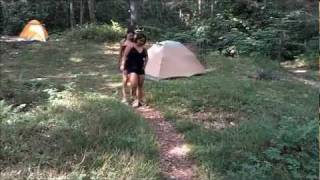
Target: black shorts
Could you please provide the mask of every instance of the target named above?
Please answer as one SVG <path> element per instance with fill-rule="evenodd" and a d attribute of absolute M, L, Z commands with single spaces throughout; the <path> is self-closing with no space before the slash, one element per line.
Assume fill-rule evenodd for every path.
<path fill-rule="evenodd" d="M 131 68 L 128 68 L 124 70 L 128 73 L 126 74 L 135 73 L 139 75 L 144 75 L 145 73 L 144 69 Z"/>

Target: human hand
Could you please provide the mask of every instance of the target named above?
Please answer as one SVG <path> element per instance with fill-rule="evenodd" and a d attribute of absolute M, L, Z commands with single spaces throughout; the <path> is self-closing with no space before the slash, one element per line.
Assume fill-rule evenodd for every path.
<path fill-rule="evenodd" d="M 122 71 L 124 71 L 124 64 L 121 64 L 120 69 Z"/>

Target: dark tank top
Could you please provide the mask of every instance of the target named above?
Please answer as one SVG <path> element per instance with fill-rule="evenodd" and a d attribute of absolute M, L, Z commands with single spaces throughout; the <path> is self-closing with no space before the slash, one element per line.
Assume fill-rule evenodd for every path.
<path fill-rule="evenodd" d="M 144 50 L 140 53 L 137 49 L 133 47 L 130 51 L 127 57 L 126 66 L 126 68 L 131 69 L 139 69 L 137 70 L 143 69 L 144 63 L 144 58 L 148 57 L 147 56 L 147 54 L 146 49 L 142 49 Z"/>

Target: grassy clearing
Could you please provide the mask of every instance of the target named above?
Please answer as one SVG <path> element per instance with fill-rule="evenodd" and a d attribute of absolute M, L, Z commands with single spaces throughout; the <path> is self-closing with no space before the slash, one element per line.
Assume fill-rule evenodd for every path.
<path fill-rule="evenodd" d="M 18 179 L 22 178 L 41 179 L 53 178 L 68 179 L 160 179 L 157 158 L 157 146 L 152 133 L 148 125 L 130 109 L 120 103 L 114 98 L 118 92 L 117 88 L 120 78 L 116 68 L 116 58 L 113 54 L 116 50 L 111 46 L 81 41 L 66 41 L 62 40 L 58 42 L 49 42 L 45 44 L 33 44 L 22 46 L 10 47 L 6 46 L 8 51 L 2 55 L 1 62 L 2 74 L 1 78 L 0 133 L 0 179 Z"/>
<path fill-rule="evenodd" d="M 5 44 L 1 47 L 8 48 L 7 53 L 1 54 L 1 86 L 1 97 L 13 102 L 11 103 L 21 104 L 24 100 L 18 98 L 28 98 L 27 93 L 41 93 L 37 92 L 47 88 L 55 88 L 59 90 L 63 90 L 67 87 L 75 89 L 78 91 L 102 92 L 111 95 L 117 92 L 115 83 L 119 82 L 120 78 L 116 66 L 117 62 L 115 54 L 117 50 L 112 44 L 108 45 L 100 43 L 96 43 L 87 41 L 69 41 L 61 40 L 59 41 L 53 41 L 43 44 L 15 45 Z"/>
<path fill-rule="evenodd" d="M 248 59 L 244 58 L 232 59 L 221 57 L 209 56 L 206 63 L 213 71 L 205 75 L 191 78 L 147 83 L 148 101 L 155 105 L 164 111 L 168 119 L 172 120 L 193 146 L 193 154 L 207 173 L 208 180 L 214 178 L 227 179 L 316 179 L 318 174 L 317 160 L 318 156 L 317 141 L 317 123 L 316 116 L 318 99 L 316 99 L 318 92 L 316 88 L 290 80 L 290 75 L 282 71 L 277 64 L 263 59 Z"/>
<path fill-rule="evenodd" d="M 114 179 L 131 178 L 160 179 L 156 153 L 156 144 L 148 126 L 131 111 L 112 98 L 117 96 L 120 79 L 116 66 L 117 47 L 86 41 L 62 40 L 42 44 L 18 45 L 1 46 L 6 50 L 1 55 L 1 87 L 0 96 L 2 100 L 0 108 L 0 159 L 1 179 L 25 178 L 98 179 Z M 207 74 L 191 78 L 157 82 L 146 82 L 147 101 L 165 111 L 166 117 L 174 122 L 193 147 L 193 156 L 198 160 L 202 174 L 200 179 L 315 179 L 318 173 L 316 136 L 318 124 L 316 120 L 317 89 L 292 80 L 291 76 L 281 70 L 277 64 L 261 59 L 231 59 L 209 55 L 205 64 L 214 70 Z"/>

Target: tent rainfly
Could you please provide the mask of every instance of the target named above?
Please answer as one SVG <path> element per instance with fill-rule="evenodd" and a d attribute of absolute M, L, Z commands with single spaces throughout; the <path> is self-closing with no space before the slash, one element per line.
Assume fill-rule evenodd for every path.
<path fill-rule="evenodd" d="M 192 52 L 182 44 L 180 42 L 170 41 L 163 41 L 155 44 L 150 48 L 148 50 L 149 61 L 148 62 L 145 69 L 147 78 L 157 80 L 172 78 L 179 77 L 189 77 L 194 75 L 206 73 L 204 68 L 196 57 L 193 52 Z"/>
<path fill-rule="evenodd" d="M 20 34 L 19 37 L 29 41 L 37 41 L 46 42 L 46 41 L 48 37 L 48 33 L 47 31 L 41 23 L 37 20 L 32 20 L 30 21 L 29 21 Z"/>

